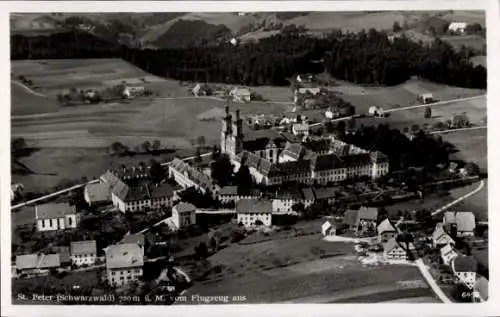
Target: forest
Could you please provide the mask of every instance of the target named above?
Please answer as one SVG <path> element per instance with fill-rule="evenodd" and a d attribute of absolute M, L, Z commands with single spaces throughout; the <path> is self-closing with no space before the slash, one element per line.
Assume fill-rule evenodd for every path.
<path fill-rule="evenodd" d="M 326 71 L 335 78 L 365 85 L 396 85 L 416 76 L 435 82 L 461 87 L 486 89 L 486 69 L 481 66 L 475 66 L 468 60 L 475 54 L 473 50 L 464 47 L 460 50 L 456 50 L 444 41 L 437 39 L 431 44 L 418 43 L 404 37 L 389 40 L 386 33 L 371 29 L 357 33 L 343 33 L 337 30 L 321 37 L 312 37 L 298 31 L 281 33 L 257 42 L 234 45 L 227 43 L 213 45 L 205 42 L 180 48 L 150 49 L 131 48 L 104 40 L 84 32 L 74 31 L 46 36 L 27 37 L 22 35 L 11 36 L 11 59 L 107 58 L 121 58 L 155 75 L 183 81 L 212 82 L 253 86 L 264 85 L 284 86 L 289 84 L 288 79 L 298 73 L 321 73 Z"/>

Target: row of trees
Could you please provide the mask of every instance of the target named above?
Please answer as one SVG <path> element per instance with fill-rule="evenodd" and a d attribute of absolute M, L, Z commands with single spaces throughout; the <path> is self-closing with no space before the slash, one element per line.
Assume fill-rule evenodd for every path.
<path fill-rule="evenodd" d="M 223 82 L 232 84 L 255 85 L 273 85 L 282 86 L 290 84 L 287 79 L 298 73 L 319 73 L 326 70 L 336 78 L 362 84 L 393 85 L 401 83 L 415 75 L 430 80 L 451 85 L 475 88 L 486 88 L 486 69 L 481 66 L 474 67 L 468 60 L 473 54 L 465 49 L 458 51 L 445 42 L 438 39 L 430 44 L 417 43 L 405 37 L 389 40 L 386 33 L 372 29 L 367 32 L 363 31 L 356 34 L 344 34 L 338 30 L 319 38 L 297 32 L 281 33 L 257 42 L 234 46 L 226 43 L 155 50 L 130 48 L 98 39 L 89 34 L 78 32 L 59 33 L 48 36 L 27 37 L 20 35 L 12 36 L 11 59 L 62 58 L 82 58 L 115 57 L 122 58 L 147 71 L 156 75 L 186 81 Z"/>

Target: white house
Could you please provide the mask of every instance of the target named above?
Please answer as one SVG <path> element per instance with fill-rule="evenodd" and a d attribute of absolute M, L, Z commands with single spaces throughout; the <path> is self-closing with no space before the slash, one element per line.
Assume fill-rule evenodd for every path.
<path fill-rule="evenodd" d="M 306 122 L 303 122 L 299 123 L 294 123 L 292 126 L 292 132 L 294 135 L 298 135 L 303 134 L 301 135 L 308 136 L 309 134 L 309 124 Z"/>
<path fill-rule="evenodd" d="M 387 241 L 384 245 L 384 249 L 383 254 L 385 259 L 388 260 L 407 260 L 408 258 L 408 254 L 407 250 L 400 245 L 396 240 L 395 238 L 390 239 L 392 240 Z M 410 249 L 415 248 L 412 246 L 410 246 Z"/>
<path fill-rule="evenodd" d="M 445 265 L 450 265 L 451 263 L 458 255 L 450 244 L 448 244 L 443 247 L 440 250 L 442 260 Z"/>
<path fill-rule="evenodd" d="M 51 231 L 68 229 L 72 229 L 77 227 L 79 222 L 79 216 L 74 205 L 72 206 L 67 203 L 50 203 L 46 204 L 40 205 L 35 206 L 35 217 L 38 231 Z"/>
<path fill-rule="evenodd" d="M 237 220 L 238 224 L 242 223 L 245 227 L 250 228 L 262 225 L 263 226 L 272 226 L 272 205 L 269 200 L 261 199 L 257 200 L 251 199 L 242 199 L 236 204 Z"/>
<path fill-rule="evenodd" d="M 118 207 L 119 210 L 123 212 L 131 212 L 145 209 L 146 208 L 153 208 L 158 209 L 162 207 L 171 207 L 176 196 L 176 191 L 169 183 L 157 184 L 150 183 L 146 184 L 138 184 L 134 186 L 130 186 L 119 180 L 111 190 L 111 198 L 114 206 Z"/>
<path fill-rule="evenodd" d="M 142 277 L 144 260 L 142 252 L 138 245 L 133 243 L 125 244 L 111 245 L 105 249 L 106 257 L 106 274 L 108 282 L 111 286 L 121 286 L 133 281 L 135 281 Z"/>
<path fill-rule="evenodd" d="M 395 227 L 393 226 L 388 218 L 387 218 L 381 222 L 377 227 L 377 232 L 379 240 L 379 242 L 383 244 L 389 241 L 390 240 L 395 239 L 397 235 L 397 231 Z"/>
<path fill-rule="evenodd" d="M 469 288 L 473 290 L 476 283 L 477 263 L 472 256 L 457 256 L 452 262 L 452 269 L 455 275 L 459 280 L 463 284 Z"/>
<path fill-rule="evenodd" d="M 463 22 L 453 22 L 449 24 L 448 30 L 449 32 L 456 33 L 464 33 L 466 29 L 467 25 L 467 23 Z"/>
<path fill-rule="evenodd" d="M 262 193 L 258 190 L 252 190 L 248 193 L 238 193 L 238 189 L 237 186 L 226 186 L 220 189 L 218 197 L 221 203 L 226 204 L 231 202 L 235 203 L 241 199 L 257 199 L 261 197 Z"/>
<path fill-rule="evenodd" d="M 321 231 L 323 236 L 331 236 L 336 234 L 336 227 L 333 225 L 328 221 L 326 221 L 321 227 Z"/>
<path fill-rule="evenodd" d="M 424 104 L 431 103 L 434 101 L 434 98 L 432 93 L 423 93 L 418 96 L 418 100 L 424 103 Z"/>
<path fill-rule="evenodd" d="M 72 264 L 76 266 L 87 265 L 94 265 L 96 260 L 97 255 L 96 240 L 88 240 L 84 241 L 71 242 L 70 247 L 70 256 Z"/>
<path fill-rule="evenodd" d="M 229 95 L 233 98 L 233 101 L 238 102 L 244 102 L 246 103 L 251 101 L 251 93 L 249 89 L 245 88 L 239 88 L 237 87 L 232 90 L 231 90 Z"/>
<path fill-rule="evenodd" d="M 444 231 L 442 223 L 438 223 L 435 229 L 432 234 L 432 244 L 434 248 L 441 248 L 447 245 L 449 245 L 454 246 L 455 244 L 454 240 Z"/>
<path fill-rule="evenodd" d="M 374 106 L 371 106 L 369 109 L 369 115 L 374 116 L 383 116 L 384 113 L 383 108 L 378 107 Z"/>
<path fill-rule="evenodd" d="M 463 237 L 474 236 L 474 231 L 476 224 L 475 217 L 472 212 L 445 212 L 443 219 L 443 227 L 449 231 L 451 235 L 452 228 L 456 228 L 457 237 Z"/>
<path fill-rule="evenodd" d="M 172 212 L 172 219 L 177 228 L 181 228 L 187 226 L 196 224 L 196 207 L 189 203 L 181 202 L 173 207 Z"/>

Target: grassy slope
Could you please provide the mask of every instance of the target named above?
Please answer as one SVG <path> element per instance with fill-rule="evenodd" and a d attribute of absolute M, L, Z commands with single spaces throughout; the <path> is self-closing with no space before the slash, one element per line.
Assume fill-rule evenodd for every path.
<path fill-rule="evenodd" d="M 60 108 L 54 100 L 31 93 L 30 91 L 21 86 L 17 84 L 11 83 L 11 115 L 24 115 L 38 113 L 51 112 L 56 111 Z"/>

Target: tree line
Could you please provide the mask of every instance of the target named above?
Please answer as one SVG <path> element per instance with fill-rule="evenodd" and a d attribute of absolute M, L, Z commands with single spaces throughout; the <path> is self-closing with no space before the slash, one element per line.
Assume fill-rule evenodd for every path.
<path fill-rule="evenodd" d="M 360 84 L 385 85 L 396 85 L 416 76 L 440 83 L 471 88 L 486 88 L 486 69 L 482 66 L 474 66 L 468 59 L 475 54 L 469 49 L 456 50 L 447 43 L 439 39 L 430 44 L 418 43 L 404 37 L 389 40 L 386 33 L 372 29 L 356 33 L 343 33 L 337 30 L 321 37 L 315 37 L 297 32 L 286 32 L 252 43 L 233 45 L 226 43 L 215 45 L 206 44 L 179 48 L 155 49 L 144 49 L 132 48 L 103 40 L 85 32 L 75 31 L 44 36 L 27 37 L 22 35 L 12 35 L 11 59 L 103 58 L 121 58 L 155 75 L 185 81 L 219 82 L 242 85 L 267 85 L 282 86 L 289 85 L 288 79 L 298 73 L 320 73 L 326 71 L 336 78 Z"/>

